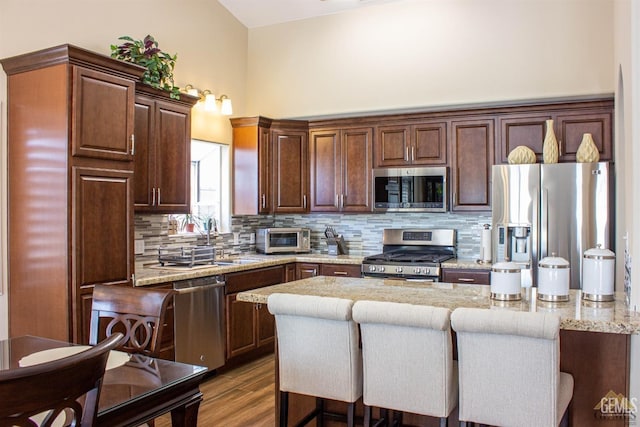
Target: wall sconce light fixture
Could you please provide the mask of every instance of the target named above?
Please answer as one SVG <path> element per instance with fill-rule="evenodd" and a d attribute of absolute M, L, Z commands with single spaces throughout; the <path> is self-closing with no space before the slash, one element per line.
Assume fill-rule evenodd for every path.
<path fill-rule="evenodd" d="M 214 112 L 218 111 L 217 102 L 221 103 L 220 113 L 224 115 L 232 115 L 232 105 L 231 100 L 228 96 L 223 94 L 218 99 L 209 89 L 201 90 L 188 83 L 185 87 L 184 87 L 184 91 L 190 95 L 198 97 L 203 104 L 205 111 Z"/>

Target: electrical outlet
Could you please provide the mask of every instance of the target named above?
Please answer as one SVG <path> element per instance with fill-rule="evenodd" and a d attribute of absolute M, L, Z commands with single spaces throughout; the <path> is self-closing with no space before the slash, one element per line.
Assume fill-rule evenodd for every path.
<path fill-rule="evenodd" d="M 255 244 L 256 239 L 256 235 L 255 233 L 251 233 L 250 236 L 250 244 Z"/>
<path fill-rule="evenodd" d="M 239 244 L 239 237 L 240 233 L 238 232 L 233 232 L 234 240 L 234 244 L 237 245 Z"/>
<path fill-rule="evenodd" d="M 140 255 L 144 254 L 145 249 L 145 245 L 144 240 L 140 239 L 141 240 L 135 240 L 134 247 L 134 252 L 136 255 Z"/>

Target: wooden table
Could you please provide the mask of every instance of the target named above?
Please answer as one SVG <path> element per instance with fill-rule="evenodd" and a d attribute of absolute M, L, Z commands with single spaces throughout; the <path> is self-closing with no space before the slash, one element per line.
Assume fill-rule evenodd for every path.
<path fill-rule="evenodd" d="M 198 387 L 207 371 L 205 367 L 191 365 L 136 355 L 132 355 L 130 360 L 122 365 L 106 371 L 103 381 L 97 418 L 97 426 L 136 426 L 171 411 L 172 424 L 176 427 L 197 426 L 198 409 L 203 396 Z M 30 336 L 23 336 L 0 341 L 0 369 L 20 369 L 19 362 L 25 356 L 44 350 L 74 345 L 65 342 Z"/>

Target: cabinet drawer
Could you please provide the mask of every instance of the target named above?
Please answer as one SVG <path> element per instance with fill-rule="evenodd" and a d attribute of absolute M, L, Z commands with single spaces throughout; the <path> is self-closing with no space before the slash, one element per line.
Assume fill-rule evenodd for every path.
<path fill-rule="evenodd" d="M 361 265 L 354 265 L 332 264 L 321 264 L 320 269 L 321 275 L 326 276 L 358 277 L 361 277 Z"/>
<path fill-rule="evenodd" d="M 442 281 L 448 283 L 476 284 L 489 285 L 490 283 L 490 271 L 486 270 L 466 269 L 442 269 Z"/>
<path fill-rule="evenodd" d="M 284 266 L 274 266 L 250 271 L 227 274 L 225 279 L 226 283 L 226 294 L 230 294 L 277 284 L 285 282 L 285 271 Z"/>

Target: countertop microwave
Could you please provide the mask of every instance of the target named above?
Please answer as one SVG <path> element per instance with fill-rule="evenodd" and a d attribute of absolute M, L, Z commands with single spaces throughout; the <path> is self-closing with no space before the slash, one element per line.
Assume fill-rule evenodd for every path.
<path fill-rule="evenodd" d="M 448 207 L 447 202 L 448 196 L 447 167 L 417 167 L 413 168 L 377 168 L 373 170 L 373 189 L 374 211 L 446 212 Z"/>
<path fill-rule="evenodd" d="M 262 253 L 268 254 L 285 253 L 306 253 L 310 252 L 310 229 L 306 228 L 262 228 L 256 230 L 256 251 Z"/>

